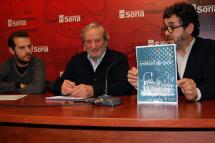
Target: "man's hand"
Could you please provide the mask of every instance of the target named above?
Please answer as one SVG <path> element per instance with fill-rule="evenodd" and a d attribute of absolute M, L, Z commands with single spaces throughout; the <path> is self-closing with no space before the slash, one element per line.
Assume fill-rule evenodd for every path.
<path fill-rule="evenodd" d="M 128 76 L 127 74 L 128 80 L 128 82 L 133 86 L 137 88 L 137 74 L 138 72 L 136 68 L 134 67 L 132 67 L 132 69 L 128 71 Z"/>
<path fill-rule="evenodd" d="M 94 95 L 94 91 L 92 86 L 83 84 L 81 84 L 76 86 L 71 90 L 70 95 L 70 96 L 77 97 L 86 97 L 84 98 L 92 97 Z"/>
<path fill-rule="evenodd" d="M 27 86 L 27 84 L 21 83 L 20 84 L 20 88 L 26 88 Z"/>
<path fill-rule="evenodd" d="M 198 96 L 198 94 L 196 84 L 194 81 L 194 80 L 186 78 L 184 78 L 182 79 L 177 81 L 177 85 L 180 87 L 182 92 L 185 96 L 187 100 L 196 100 Z"/>
<path fill-rule="evenodd" d="M 69 95 L 71 93 L 73 89 L 76 85 L 75 83 L 69 80 L 64 80 L 64 81 L 61 87 L 61 94 L 64 95 Z"/>

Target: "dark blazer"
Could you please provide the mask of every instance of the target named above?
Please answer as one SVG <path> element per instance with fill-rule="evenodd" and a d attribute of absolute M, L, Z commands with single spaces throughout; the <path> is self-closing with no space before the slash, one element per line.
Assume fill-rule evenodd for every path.
<path fill-rule="evenodd" d="M 128 64 L 127 57 L 123 54 L 121 53 L 107 48 L 106 54 L 105 55 L 100 64 L 97 68 L 95 72 L 94 71 L 92 66 L 90 62 L 87 58 L 87 52 L 83 52 L 72 57 L 67 66 L 63 74 L 60 78 L 55 81 L 53 90 L 55 94 L 59 95 L 61 92 L 61 88 L 62 84 L 65 79 L 71 80 L 77 84 L 81 84 L 81 83 L 85 84 L 92 85 L 94 90 L 94 96 L 98 96 L 103 94 L 105 90 L 105 84 L 107 72 L 108 67 L 114 62 L 115 62 L 111 67 L 108 74 L 108 84 L 107 88 L 108 90 L 108 94 L 113 95 L 125 95 L 132 94 L 132 88 L 130 84 L 129 84 L 127 80 Z"/>
<path fill-rule="evenodd" d="M 208 39 L 196 38 L 195 42 L 192 48 L 188 59 L 183 78 L 189 78 L 194 80 L 201 92 L 201 100 L 214 99 L 215 99 L 215 41 Z M 182 93 L 179 89 L 179 94 L 183 94 Z"/>

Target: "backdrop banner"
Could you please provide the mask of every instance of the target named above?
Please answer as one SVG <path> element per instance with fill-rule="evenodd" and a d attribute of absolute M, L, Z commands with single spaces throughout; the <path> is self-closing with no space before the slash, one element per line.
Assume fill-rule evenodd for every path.
<path fill-rule="evenodd" d="M 11 56 L 8 51 L 7 42 L 8 36 L 14 31 L 23 29 L 29 31 L 34 48 L 33 49 L 34 55 L 36 55 L 44 60 L 46 65 L 47 79 L 52 80 L 56 79 L 64 69 L 69 59 L 76 53 L 83 51 L 80 34 L 83 27 L 90 22 L 96 21 L 102 24 L 109 33 L 110 36 L 109 47 L 121 51 L 125 53 L 140 45 L 151 45 L 164 44 L 165 42 L 161 35 L 160 28 L 162 25 L 162 16 L 164 8 L 180 0 L 167 0 L 163 1 L 151 0 L 89 0 L 28 0 L 1 0 L 0 3 L 0 54 L 0 63 Z M 215 0 L 187 0 L 187 2 L 192 3 L 196 9 L 200 17 L 201 29 L 200 36 L 207 38 L 215 39 Z M 128 55 L 129 65 L 132 66 L 136 66 L 135 56 L 135 52 Z"/>

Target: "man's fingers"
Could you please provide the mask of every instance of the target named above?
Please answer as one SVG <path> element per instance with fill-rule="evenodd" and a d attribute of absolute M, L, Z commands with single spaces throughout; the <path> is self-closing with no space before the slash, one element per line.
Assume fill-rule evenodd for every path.
<path fill-rule="evenodd" d="M 73 88 L 76 86 L 74 82 L 68 80 L 64 80 L 64 81 L 61 87 L 61 94 L 66 95 L 70 94 L 71 93 Z"/>
<path fill-rule="evenodd" d="M 179 87 L 186 83 L 186 79 L 181 79 L 177 81 L 177 84 Z"/>
<path fill-rule="evenodd" d="M 137 79 L 137 76 L 136 76 L 129 74 L 127 75 L 128 79 Z"/>
<path fill-rule="evenodd" d="M 137 76 L 137 70 L 129 70 L 128 73 L 130 75 Z"/>
<path fill-rule="evenodd" d="M 132 68 L 131 70 L 135 73 L 136 73 L 137 76 L 137 68 L 133 67 Z"/>
<path fill-rule="evenodd" d="M 75 85 L 75 83 L 69 80 L 64 80 L 65 85 L 69 87 L 74 87 Z"/>
<path fill-rule="evenodd" d="M 127 77 L 129 82 L 132 83 L 130 82 L 134 83 L 132 82 L 137 82 L 137 70 L 134 66 L 132 69 L 128 71 L 128 73 Z"/>
<path fill-rule="evenodd" d="M 136 83 L 138 81 L 133 79 L 129 79 L 127 80 L 131 83 Z"/>
<path fill-rule="evenodd" d="M 92 86 L 81 84 L 79 85 L 78 85 L 73 88 L 71 93 L 70 94 L 71 96 L 78 97 L 88 97 L 93 96 L 94 93 L 92 92 L 94 92 Z"/>
<path fill-rule="evenodd" d="M 77 86 L 74 88 L 73 89 L 70 94 L 75 97 L 79 97 L 79 94 L 81 91 L 79 86 Z"/>

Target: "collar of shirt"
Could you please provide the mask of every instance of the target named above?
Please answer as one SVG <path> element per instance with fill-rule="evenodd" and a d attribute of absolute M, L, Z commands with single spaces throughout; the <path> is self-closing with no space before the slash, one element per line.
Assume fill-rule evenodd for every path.
<path fill-rule="evenodd" d="M 104 52 L 101 56 L 101 57 L 98 58 L 96 62 L 91 58 L 89 54 L 87 54 L 87 57 L 91 64 L 93 68 L 94 71 L 94 73 L 101 62 L 104 57 L 106 53 L 106 48 Z"/>
<path fill-rule="evenodd" d="M 193 38 L 193 39 L 189 45 L 186 49 L 186 53 L 185 56 L 181 56 L 178 52 L 177 55 L 177 61 L 178 71 L 180 78 L 181 79 L 182 79 L 185 71 L 185 69 L 187 62 L 188 58 L 192 48 L 195 41 L 195 38 Z"/>

